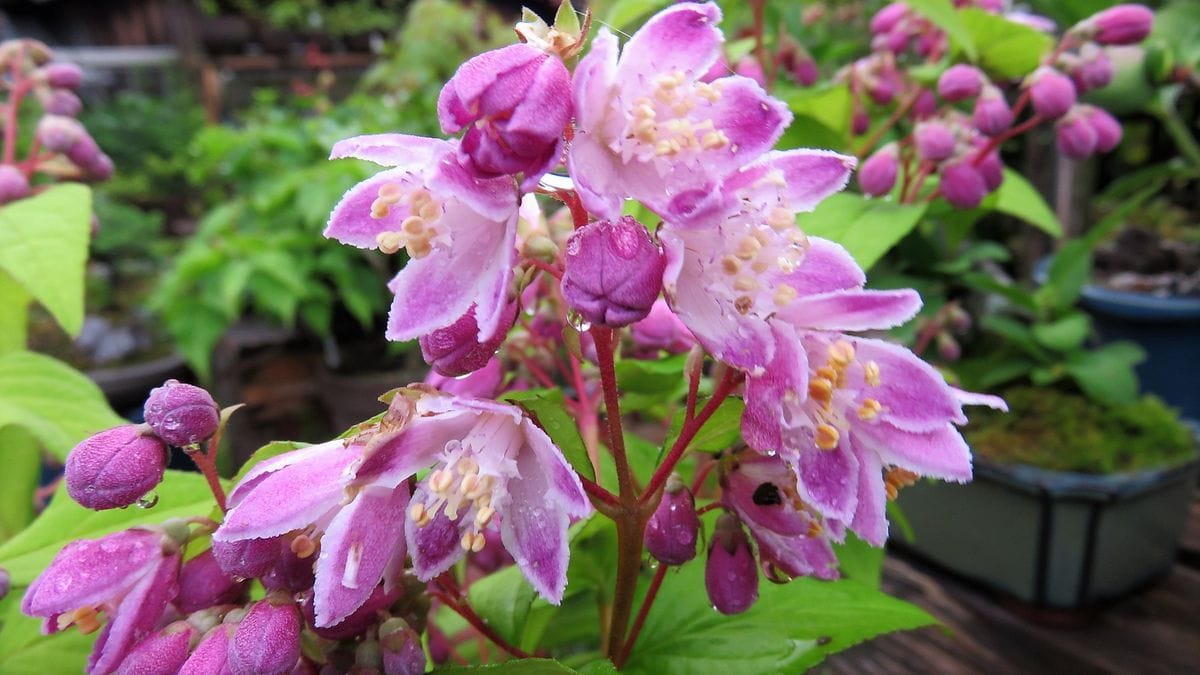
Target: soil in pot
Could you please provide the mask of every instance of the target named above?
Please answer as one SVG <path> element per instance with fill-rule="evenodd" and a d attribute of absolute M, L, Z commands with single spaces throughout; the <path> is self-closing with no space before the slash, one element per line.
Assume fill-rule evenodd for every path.
<path fill-rule="evenodd" d="M 1112 290 L 1150 294 L 1159 297 L 1176 296 L 1200 298 L 1200 237 L 1168 237 L 1157 231 L 1135 227 L 1123 230 L 1113 241 L 1099 248 L 1095 254 L 1095 279 L 1098 284 Z"/>

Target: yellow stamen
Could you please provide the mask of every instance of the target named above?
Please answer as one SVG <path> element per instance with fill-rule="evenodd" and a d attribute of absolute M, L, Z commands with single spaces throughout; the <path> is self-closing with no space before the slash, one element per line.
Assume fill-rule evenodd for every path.
<path fill-rule="evenodd" d="M 882 410 L 882 405 L 876 399 L 866 398 L 856 413 L 861 420 L 868 421 L 875 419 Z"/>
<path fill-rule="evenodd" d="M 815 378 L 810 380 L 808 389 L 810 398 L 824 404 L 832 400 L 833 389 L 833 385 L 830 380 L 823 378 Z"/>
<path fill-rule="evenodd" d="M 874 361 L 868 361 L 863 365 L 864 379 L 869 386 L 878 386 L 881 382 L 880 366 Z"/>
<path fill-rule="evenodd" d="M 818 448 L 822 450 L 833 450 L 838 446 L 840 435 L 837 429 L 831 425 L 823 423 L 816 427 L 815 434 L 815 441 Z"/>

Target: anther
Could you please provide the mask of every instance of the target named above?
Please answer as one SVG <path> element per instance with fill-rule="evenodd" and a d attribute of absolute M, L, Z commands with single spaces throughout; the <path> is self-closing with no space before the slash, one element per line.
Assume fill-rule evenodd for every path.
<path fill-rule="evenodd" d="M 841 366 L 846 366 L 854 360 L 855 350 L 852 344 L 844 340 L 839 340 L 831 345 L 828 351 L 830 360 L 835 364 Z"/>
<path fill-rule="evenodd" d="M 833 450 L 838 446 L 840 435 L 837 429 L 831 425 L 822 423 L 817 426 L 815 432 L 815 442 L 817 447 L 822 450 Z"/>
<path fill-rule="evenodd" d="M 747 314 L 753 306 L 753 299 L 745 295 L 735 298 L 734 305 L 736 311 L 743 315 Z"/>
<path fill-rule="evenodd" d="M 289 548 L 298 558 L 303 559 L 309 558 L 316 552 L 317 546 L 315 541 L 306 535 L 301 534 L 294 538 L 290 543 Z"/>
<path fill-rule="evenodd" d="M 794 300 L 797 296 L 797 292 L 792 286 L 782 285 L 778 287 L 773 295 L 773 300 L 776 305 L 780 307 L 785 306 Z"/>
<path fill-rule="evenodd" d="M 875 419 L 882 410 L 882 406 L 880 402 L 874 399 L 866 398 L 856 413 L 861 420 L 868 421 Z"/>
<path fill-rule="evenodd" d="M 413 503 L 409 511 L 409 516 L 418 527 L 422 527 L 426 525 L 431 521 L 431 517 L 424 503 Z"/>
<path fill-rule="evenodd" d="M 830 380 L 823 378 L 815 378 L 810 380 L 808 389 L 809 397 L 821 403 L 827 403 L 832 400 L 833 389 L 833 385 Z"/>
<path fill-rule="evenodd" d="M 867 361 L 863 367 L 864 379 L 867 384 L 871 386 L 878 386 L 881 382 L 880 366 L 874 361 Z"/>

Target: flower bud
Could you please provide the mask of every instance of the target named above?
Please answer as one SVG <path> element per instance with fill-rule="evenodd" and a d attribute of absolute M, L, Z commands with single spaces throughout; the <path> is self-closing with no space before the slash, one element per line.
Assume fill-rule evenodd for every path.
<path fill-rule="evenodd" d="M 191 613 L 218 605 L 233 603 L 242 596 L 246 586 L 245 582 L 240 582 L 221 569 L 211 548 L 188 561 L 182 567 L 180 573 L 180 592 L 175 601 L 176 608 L 183 613 Z"/>
<path fill-rule="evenodd" d="M 1075 104 L 1077 95 L 1075 87 L 1071 79 L 1051 68 L 1043 67 L 1035 71 L 1030 80 L 1030 92 L 1033 108 L 1038 115 L 1046 119 L 1057 119 L 1067 113 L 1071 106 Z"/>
<path fill-rule="evenodd" d="M 956 140 L 954 134 L 944 123 L 934 120 L 919 123 L 916 127 L 914 137 L 918 155 L 924 160 L 938 162 L 946 159 L 953 155 L 956 147 Z"/>
<path fill-rule="evenodd" d="M 11 590 L 11 574 L 4 568 L 0 566 L 0 601 L 2 601 L 8 594 Z"/>
<path fill-rule="evenodd" d="M 1141 42 L 1148 36 L 1153 26 L 1154 16 L 1153 12 L 1145 6 L 1137 4 L 1124 4 L 1114 6 L 1102 11 L 1083 21 L 1080 25 L 1085 34 L 1090 34 L 1095 41 L 1103 45 L 1129 45 Z"/>
<path fill-rule="evenodd" d="M 198 631 L 186 621 L 176 621 L 140 642 L 121 663 L 117 670 L 117 675 L 165 675 L 177 673 L 188 659 L 193 646 L 199 639 Z"/>
<path fill-rule="evenodd" d="M 909 12 L 908 6 L 903 2 L 894 2 L 882 8 L 871 18 L 869 26 L 870 30 L 873 34 L 881 34 L 891 32 L 902 20 L 906 18 Z"/>
<path fill-rule="evenodd" d="M 985 155 L 983 159 L 978 162 L 975 167 L 982 177 L 984 181 L 985 187 L 988 192 L 996 190 L 1003 183 L 1003 171 L 1004 167 L 998 151 L 994 150 Z"/>
<path fill-rule="evenodd" d="M 277 537 L 268 539 L 249 539 L 227 542 L 213 539 L 211 551 L 215 560 L 223 571 L 233 577 L 244 579 L 260 577 L 271 571 L 282 552 L 281 539 Z"/>
<path fill-rule="evenodd" d="M 546 172 L 558 163 L 564 128 L 572 116 L 571 75 L 560 60 L 528 44 L 516 44 L 481 54 L 465 62 L 443 88 L 438 101 L 438 115 L 444 133 L 453 134 L 466 129 L 459 151 L 475 171 L 485 177 L 524 173 L 523 189 L 529 191 Z"/>
<path fill-rule="evenodd" d="M 211 675 L 215 673 L 229 673 L 229 657 L 231 637 L 236 626 L 221 623 L 208 631 L 179 671 L 177 675 Z"/>
<path fill-rule="evenodd" d="M 873 154 L 864 161 L 859 171 L 857 179 L 860 187 L 865 194 L 872 196 L 880 196 L 888 194 L 894 186 L 898 172 L 898 153 L 897 146 L 893 143 L 889 143 Z"/>
<path fill-rule="evenodd" d="M 144 418 L 158 436 L 170 445 L 182 447 L 197 444 L 207 440 L 216 432 L 220 423 L 220 410 L 213 398 L 204 388 L 182 383 L 174 379 L 168 379 L 162 386 L 152 389 L 144 407 Z"/>
<path fill-rule="evenodd" d="M 972 120 L 974 125 L 982 134 L 993 137 L 1002 134 L 1012 126 L 1014 118 L 1012 111 L 1002 93 L 998 88 L 988 85 L 983 90 L 976 102 L 974 107 Z"/>
<path fill-rule="evenodd" d="M 910 115 L 912 119 L 919 120 L 926 119 L 936 114 L 938 108 L 938 104 L 935 94 L 929 89 L 922 88 L 918 94 L 911 109 Z"/>
<path fill-rule="evenodd" d="M 479 342 L 479 329 L 476 317 L 476 306 L 472 305 L 466 313 L 449 326 L 420 337 L 419 342 L 423 358 L 438 373 L 447 377 L 458 377 L 478 370 L 487 365 L 505 339 L 516 318 L 517 304 L 512 302 L 505 310 L 493 335 L 483 342 Z"/>
<path fill-rule="evenodd" d="M 672 475 L 665 486 L 662 499 L 647 523 L 644 535 L 644 544 L 648 552 L 663 565 L 681 565 L 695 557 L 700 520 L 696 514 L 694 497 L 691 492 L 676 475 Z"/>
<path fill-rule="evenodd" d="M 936 344 L 938 353 L 941 358 L 946 361 L 955 361 L 959 359 L 961 355 L 961 347 L 955 338 L 947 332 L 943 331 L 937 334 L 936 339 Z"/>
<path fill-rule="evenodd" d="M 98 180 L 104 180 L 111 176 L 113 171 L 113 162 L 102 151 L 91 136 L 84 131 L 65 153 L 66 157 L 74 164 L 85 172 L 91 178 Z"/>
<path fill-rule="evenodd" d="M 879 73 L 870 83 L 868 89 L 868 94 L 875 103 L 879 105 L 887 105 L 894 99 L 897 91 L 902 85 L 897 74 L 893 71 Z"/>
<path fill-rule="evenodd" d="M 1081 51 L 1081 57 L 1071 70 L 1071 77 L 1080 93 L 1105 87 L 1110 83 L 1114 75 L 1114 65 L 1105 51 L 1091 43 L 1087 43 Z"/>
<path fill-rule="evenodd" d="M 68 89 L 48 89 L 39 94 L 39 101 L 47 114 L 74 117 L 82 111 L 82 103 L 78 96 Z"/>
<path fill-rule="evenodd" d="M 1088 158 L 1094 153 L 1097 143 L 1097 135 L 1094 128 L 1086 116 L 1077 107 L 1057 122 L 1055 126 L 1056 132 L 1056 145 L 1062 154 L 1072 159 L 1080 160 Z"/>
<path fill-rule="evenodd" d="M 762 66 L 756 59 L 748 55 L 742 57 L 737 63 L 734 69 L 735 74 L 752 79 L 761 86 L 766 86 L 766 75 Z"/>
<path fill-rule="evenodd" d="M 661 289 L 665 258 L 644 227 L 630 216 L 623 216 L 615 220 L 595 222 L 575 231 L 567 242 L 565 269 L 562 281 L 562 292 L 569 306 L 591 323 L 611 327 L 623 327 L 647 316 Z"/>
<path fill-rule="evenodd" d="M 955 102 L 975 97 L 980 94 L 983 84 L 983 77 L 981 72 L 975 67 L 965 64 L 956 64 L 948 69 L 942 74 L 937 83 L 938 93 L 945 100 Z"/>
<path fill-rule="evenodd" d="M 75 64 L 65 62 L 49 63 L 40 69 L 40 74 L 43 79 L 50 87 L 66 89 L 77 89 L 83 81 L 83 70 Z"/>
<path fill-rule="evenodd" d="M 28 178 L 20 169 L 11 165 L 0 165 L 0 206 L 25 197 L 30 194 L 30 186 Z"/>
<path fill-rule="evenodd" d="M 660 350 L 673 354 L 686 352 L 696 343 L 695 338 L 686 326 L 670 308 L 665 299 L 659 298 L 653 305 L 645 318 L 632 324 L 630 333 L 637 352 L 647 358 L 656 358 Z"/>
<path fill-rule="evenodd" d="M 1112 115 L 1102 108 L 1088 105 L 1080 106 L 1081 112 L 1091 125 L 1096 135 L 1096 151 L 1102 153 L 1109 153 L 1119 145 L 1123 135 L 1122 126 Z"/>
<path fill-rule="evenodd" d="M 860 136 L 866 133 L 870 128 L 870 116 L 865 110 L 857 109 L 853 111 L 852 120 L 852 134 L 856 136 Z"/>
<path fill-rule="evenodd" d="M 708 595 L 715 609 L 721 613 L 729 615 L 742 613 L 750 608 L 758 598 L 758 572 L 748 539 L 737 517 L 726 512 L 718 519 L 709 549 L 705 572 L 705 582 Z"/>
<path fill-rule="evenodd" d="M 299 614 L 295 605 L 285 601 L 278 605 L 270 596 L 265 600 L 255 603 L 238 625 L 229 643 L 228 665 L 233 675 L 283 675 L 291 672 L 300 657 L 300 637 L 301 627 Z"/>
<path fill-rule="evenodd" d="M 54 153 L 66 153 L 88 134 L 83 126 L 76 120 L 72 118 L 58 115 L 46 115 L 39 120 L 36 130 L 36 136 L 44 148 Z"/>
<path fill-rule="evenodd" d="M 942 167 L 940 188 L 943 195 L 950 204 L 959 208 L 969 209 L 977 207 L 988 192 L 983 176 L 968 160 L 962 160 Z"/>
<path fill-rule="evenodd" d="M 802 55 L 797 57 L 791 71 L 792 76 L 799 85 L 807 87 L 813 85 L 820 79 L 820 73 L 819 68 L 815 61 L 810 57 L 806 55 Z"/>
<path fill-rule="evenodd" d="M 328 627 L 316 627 L 315 609 L 313 595 L 308 593 L 300 607 L 306 621 L 317 635 L 330 640 L 343 640 L 352 639 L 362 634 L 379 620 L 380 612 L 388 609 L 399 600 L 404 591 L 403 585 L 398 584 L 389 592 L 384 590 L 384 585 L 378 585 L 363 605 L 335 625 Z"/>
<path fill-rule="evenodd" d="M 420 637 L 403 619 L 393 618 L 381 624 L 379 631 L 379 643 L 382 649 L 384 672 L 388 675 L 421 675 L 426 670 L 426 661 Z"/>
<path fill-rule="evenodd" d="M 72 449 L 66 460 L 65 479 L 69 496 L 84 507 L 98 510 L 125 507 L 133 504 L 161 482 L 166 466 L 166 448 L 158 438 L 143 432 L 145 427 L 130 424 L 103 431 L 84 440 Z"/>

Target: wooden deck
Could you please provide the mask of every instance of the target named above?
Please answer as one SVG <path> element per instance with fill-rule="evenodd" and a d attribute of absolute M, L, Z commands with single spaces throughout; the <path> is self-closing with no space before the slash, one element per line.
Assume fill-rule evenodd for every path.
<path fill-rule="evenodd" d="M 942 622 L 945 628 L 929 628 L 890 635 L 858 646 L 828 659 L 818 671 L 825 674 L 884 675 L 914 674 L 1006 673 L 1072 675 L 1103 673 L 1126 675 L 1200 673 L 1200 495 L 1197 495 L 1176 565 L 1166 577 L 1139 593 L 1102 610 L 1081 614 L 1036 614 L 893 551 L 885 563 L 883 586 L 888 592 L 923 607 Z"/>

